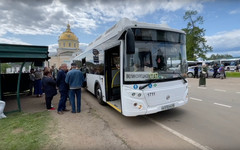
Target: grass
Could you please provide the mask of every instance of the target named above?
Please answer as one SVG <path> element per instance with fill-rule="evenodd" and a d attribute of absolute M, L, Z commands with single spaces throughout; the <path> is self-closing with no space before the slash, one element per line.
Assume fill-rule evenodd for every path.
<path fill-rule="evenodd" d="M 226 77 L 240 77 L 240 72 L 226 72 Z"/>
<path fill-rule="evenodd" d="M 22 150 L 43 149 L 44 147 L 47 143 L 49 139 L 49 137 L 46 132 L 49 121 L 51 118 L 49 112 L 45 111 L 44 112 L 34 113 L 35 114 L 20 113 L 16 113 L 8 114 L 6 119 L 1 119 L 0 122 L 0 149 L 9 150 L 16 150 L 14 149 Z"/>

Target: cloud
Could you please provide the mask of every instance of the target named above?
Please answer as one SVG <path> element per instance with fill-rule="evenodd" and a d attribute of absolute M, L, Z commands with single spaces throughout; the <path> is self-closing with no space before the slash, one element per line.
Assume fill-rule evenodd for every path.
<path fill-rule="evenodd" d="M 89 44 L 85 43 L 79 43 L 79 46 L 82 51 L 86 51 L 85 50 Z"/>
<path fill-rule="evenodd" d="M 48 45 L 48 51 L 51 52 L 57 52 L 58 44 L 56 43 L 54 44 L 52 44 Z"/>
<path fill-rule="evenodd" d="M 235 9 L 237 10 L 233 10 L 228 13 L 232 15 L 239 14 L 240 13 L 240 9 Z"/>
<path fill-rule="evenodd" d="M 159 1 L 155 0 L 148 1 L 144 0 L 122 0 L 120 1 L 110 0 L 44 0 L 40 1 L 34 0 L 2 0 L 0 3 L 0 22 L 1 26 L 0 31 L 0 37 L 7 33 L 19 34 L 42 35 L 59 35 L 66 25 L 69 20 L 72 28 L 79 28 L 85 32 L 90 34 L 94 32 L 99 26 L 101 24 L 118 21 L 120 18 L 127 17 L 131 19 L 136 20 L 140 17 L 149 14 L 151 14 L 157 11 L 162 10 L 167 12 L 172 11 L 176 11 L 180 9 L 189 10 L 187 9 L 192 9 L 200 11 L 204 8 L 202 4 L 206 0 L 197 1 L 199 0 L 185 0 L 181 1 L 177 0 L 163 0 Z"/>
<path fill-rule="evenodd" d="M 27 45 L 31 45 L 31 44 L 24 42 L 20 39 L 11 37 L 7 38 L 4 38 L 0 37 L 0 43 L 9 44 L 18 44 Z"/>
<path fill-rule="evenodd" d="M 240 28 L 239 30 L 235 30 L 226 32 L 221 32 L 215 35 L 211 36 L 206 36 L 207 42 L 208 45 L 212 46 L 215 52 L 222 51 L 229 51 L 235 49 L 239 49 L 240 47 Z"/>
<path fill-rule="evenodd" d="M 207 44 L 213 47 L 213 52 L 208 53 L 207 57 L 208 56 L 210 56 L 212 54 L 227 54 L 231 55 L 235 57 L 239 57 L 240 55 L 240 30 L 231 30 L 233 31 L 228 31 L 220 32 L 215 35 L 211 36 L 206 36 Z"/>
<path fill-rule="evenodd" d="M 223 55 L 228 54 L 233 56 L 234 57 L 240 57 L 240 47 L 238 50 L 234 51 L 224 51 L 220 52 L 222 51 L 215 52 L 211 52 L 207 54 L 207 57 L 209 57 L 213 54 L 216 54 L 214 55 L 218 54 Z"/>
<path fill-rule="evenodd" d="M 50 35 L 57 34 L 61 33 L 62 28 L 64 28 L 68 21 L 72 22 L 75 27 L 79 27 L 86 31 L 91 30 L 96 28 L 96 23 L 92 19 L 88 17 L 86 13 L 79 11 L 71 12 L 71 9 L 67 9 L 65 5 L 61 3 L 57 0 L 51 1 L 41 1 L 21 0 L 17 1 L 11 0 L 0 1 L 0 21 L 1 25 L 0 34 L 2 35 L 7 32 L 18 34 L 44 35 Z"/>

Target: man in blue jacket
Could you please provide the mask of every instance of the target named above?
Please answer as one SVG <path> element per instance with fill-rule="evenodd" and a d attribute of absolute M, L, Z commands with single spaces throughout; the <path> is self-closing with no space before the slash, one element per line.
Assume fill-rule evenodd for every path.
<path fill-rule="evenodd" d="M 63 114 L 63 111 L 69 111 L 66 108 L 66 103 L 68 95 L 68 86 L 65 82 L 65 80 L 67 72 L 67 66 L 66 64 L 62 64 L 60 67 L 60 69 L 57 75 L 57 81 L 56 79 L 58 90 L 59 88 L 60 95 L 61 95 L 58 106 L 58 114 Z"/>
<path fill-rule="evenodd" d="M 72 70 L 68 72 L 66 77 L 65 82 L 69 85 L 69 89 L 70 99 L 72 107 L 72 113 L 76 113 L 75 104 L 75 94 L 77 98 L 77 112 L 80 113 L 81 111 L 81 88 L 84 81 L 85 80 L 82 72 L 81 71 L 76 69 L 77 67 L 76 63 L 73 63 L 71 64 Z"/>

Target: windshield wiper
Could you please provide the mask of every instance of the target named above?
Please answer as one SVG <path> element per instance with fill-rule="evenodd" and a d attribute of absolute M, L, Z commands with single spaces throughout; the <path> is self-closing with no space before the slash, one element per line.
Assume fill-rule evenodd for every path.
<path fill-rule="evenodd" d="M 151 84 L 159 80 L 160 79 L 157 79 L 153 80 L 145 85 L 139 87 L 140 91 L 141 90 L 145 88 Z"/>
<path fill-rule="evenodd" d="M 184 82 L 184 84 L 188 82 L 187 81 L 180 73 L 177 73 Z"/>

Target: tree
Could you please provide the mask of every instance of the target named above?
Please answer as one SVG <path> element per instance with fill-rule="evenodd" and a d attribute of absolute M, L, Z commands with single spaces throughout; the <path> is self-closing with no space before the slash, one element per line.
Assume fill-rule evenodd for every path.
<path fill-rule="evenodd" d="M 215 54 L 217 55 L 212 54 L 208 59 L 209 60 L 223 59 L 229 58 L 233 58 L 233 56 L 228 54 L 221 55 L 219 54 Z"/>
<path fill-rule="evenodd" d="M 1 65 L 0 63 L 1 67 L 1 73 L 4 73 L 2 74 L 6 73 L 6 69 L 12 67 L 10 65 L 6 63 L 2 63 Z"/>
<path fill-rule="evenodd" d="M 203 24 L 204 21 L 202 16 L 200 16 L 194 17 L 196 16 L 198 12 L 196 11 L 186 11 L 184 17 L 183 16 L 184 21 L 189 20 L 188 25 L 187 23 L 187 28 L 181 29 L 184 30 L 186 33 L 186 40 L 187 58 L 189 60 L 193 60 L 194 62 L 197 58 L 201 58 L 206 59 L 206 53 L 212 51 L 212 47 L 206 44 L 206 39 L 204 38 L 206 29 L 198 27 L 197 24 Z"/>

